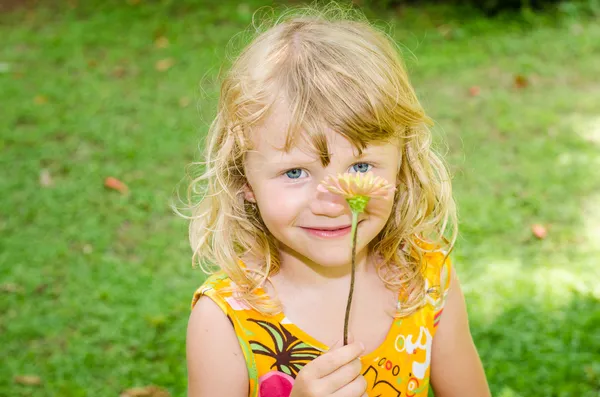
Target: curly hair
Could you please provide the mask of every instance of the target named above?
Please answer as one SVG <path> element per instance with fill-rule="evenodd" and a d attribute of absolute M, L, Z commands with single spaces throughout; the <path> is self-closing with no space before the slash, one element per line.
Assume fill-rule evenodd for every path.
<path fill-rule="evenodd" d="M 268 116 L 276 100 L 283 98 L 291 115 L 286 141 L 286 151 L 298 138 L 308 140 L 324 165 L 329 162 L 326 140 L 320 127 L 325 125 L 344 136 L 360 151 L 374 142 L 393 142 L 398 145 L 401 154 L 393 212 L 384 228 L 369 245 L 370 252 L 378 254 L 377 272 L 387 287 L 403 293 L 404 299 L 395 316 L 408 316 L 423 305 L 427 294 L 436 291 L 426 290 L 423 272 L 424 256 L 429 252 L 442 252 L 447 256 L 454 245 L 457 233 L 457 218 L 448 171 L 441 157 L 432 149 L 431 120 L 425 113 L 410 82 L 398 47 L 388 34 L 370 24 L 361 12 L 331 3 L 324 7 L 311 6 L 286 10 L 281 16 L 259 26 L 255 24 L 256 36 L 233 61 L 231 66 L 222 78 L 217 112 L 206 137 L 204 161 L 190 164 L 191 171 L 196 172 L 187 188 L 187 209 L 191 210 L 189 232 L 194 264 L 208 274 L 221 270 L 230 277 L 237 297 L 263 314 L 275 314 L 282 310 L 280 302 L 275 298 L 253 293 L 280 269 L 280 258 L 275 239 L 262 221 L 258 209 L 243 199 L 243 189 L 246 183 L 244 164 L 245 154 L 251 147 L 250 131 Z M 260 269 L 251 272 L 240 260 L 251 251 L 261 256 Z"/>

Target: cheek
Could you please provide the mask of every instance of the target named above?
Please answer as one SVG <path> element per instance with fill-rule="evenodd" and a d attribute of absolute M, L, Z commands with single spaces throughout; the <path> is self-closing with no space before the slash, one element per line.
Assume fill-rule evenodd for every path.
<path fill-rule="evenodd" d="M 306 207 L 307 203 L 307 195 L 305 189 L 283 186 L 277 183 L 267 184 L 257 193 L 257 201 L 264 221 L 268 224 L 276 224 L 285 223 L 296 218 L 300 211 Z"/>
<path fill-rule="evenodd" d="M 395 186 L 397 182 L 398 174 L 398 169 L 396 168 L 392 168 L 390 167 L 383 172 L 381 176 L 386 180 L 392 185 Z"/>
<path fill-rule="evenodd" d="M 391 214 L 394 202 L 395 193 L 391 190 L 387 197 L 383 198 L 379 198 L 371 199 L 368 204 L 365 212 L 371 217 L 387 221 Z"/>

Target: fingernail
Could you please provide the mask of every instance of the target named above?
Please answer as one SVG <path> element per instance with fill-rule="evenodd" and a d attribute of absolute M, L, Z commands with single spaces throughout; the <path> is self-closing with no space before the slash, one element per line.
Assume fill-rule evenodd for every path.
<path fill-rule="evenodd" d="M 317 187 L 317 190 L 321 192 L 327 193 L 329 191 L 321 184 L 320 183 Z"/>
<path fill-rule="evenodd" d="M 366 350 L 365 349 L 365 347 L 363 343 L 361 342 L 359 342 L 359 346 L 360 346 L 362 351 Z"/>

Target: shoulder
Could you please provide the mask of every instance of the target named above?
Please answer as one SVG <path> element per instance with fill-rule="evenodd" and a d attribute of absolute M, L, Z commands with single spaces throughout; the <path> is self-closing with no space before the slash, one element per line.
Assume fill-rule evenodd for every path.
<path fill-rule="evenodd" d="M 458 277 L 447 252 L 443 251 L 434 251 L 425 254 L 426 266 L 426 282 L 433 291 L 427 296 L 428 302 L 434 307 L 434 320 L 435 336 L 432 343 L 431 364 L 431 382 L 436 396 L 445 397 L 450 397 L 466 395 L 490 396 L 484 371 L 470 332 L 466 303 Z"/>
<path fill-rule="evenodd" d="M 466 306 L 459 280 L 453 274 L 452 287 L 449 291 L 444 311 L 444 315 L 439 324 L 436 336 L 433 340 L 431 370 L 431 382 L 436 396 L 448 397 L 468 395 L 490 396 L 489 390 L 484 371 L 470 332 Z"/>
<path fill-rule="evenodd" d="M 186 345 L 188 372 L 188 397 L 199 397 L 219 395 L 238 396 L 247 396 L 249 382 L 245 359 L 233 326 L 229 317 L 216 302 L 208 297 L 200 294 L 193 304 L 193 309 L 188 322 Z"/>

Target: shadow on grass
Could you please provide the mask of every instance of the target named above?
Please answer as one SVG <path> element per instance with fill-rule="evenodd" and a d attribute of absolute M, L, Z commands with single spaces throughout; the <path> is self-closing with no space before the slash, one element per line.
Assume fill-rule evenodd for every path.
<path fill-rule="evenodd" d="M 476 315 L 471 318 L 471 327 L 489 378 L 495 379 L 492 388 L 493 396 L 544 396 L 548 397 L 575 396 L 597 396 L 600 390 L 600 314 L 598 310 L 600 300 L 590 294 L 575 293 L 572 297 L 561 302 L 555 302 L 554 308 L 543 308 L 527 300 L 508 307 L 491 322 L 481 321 Z"/>

